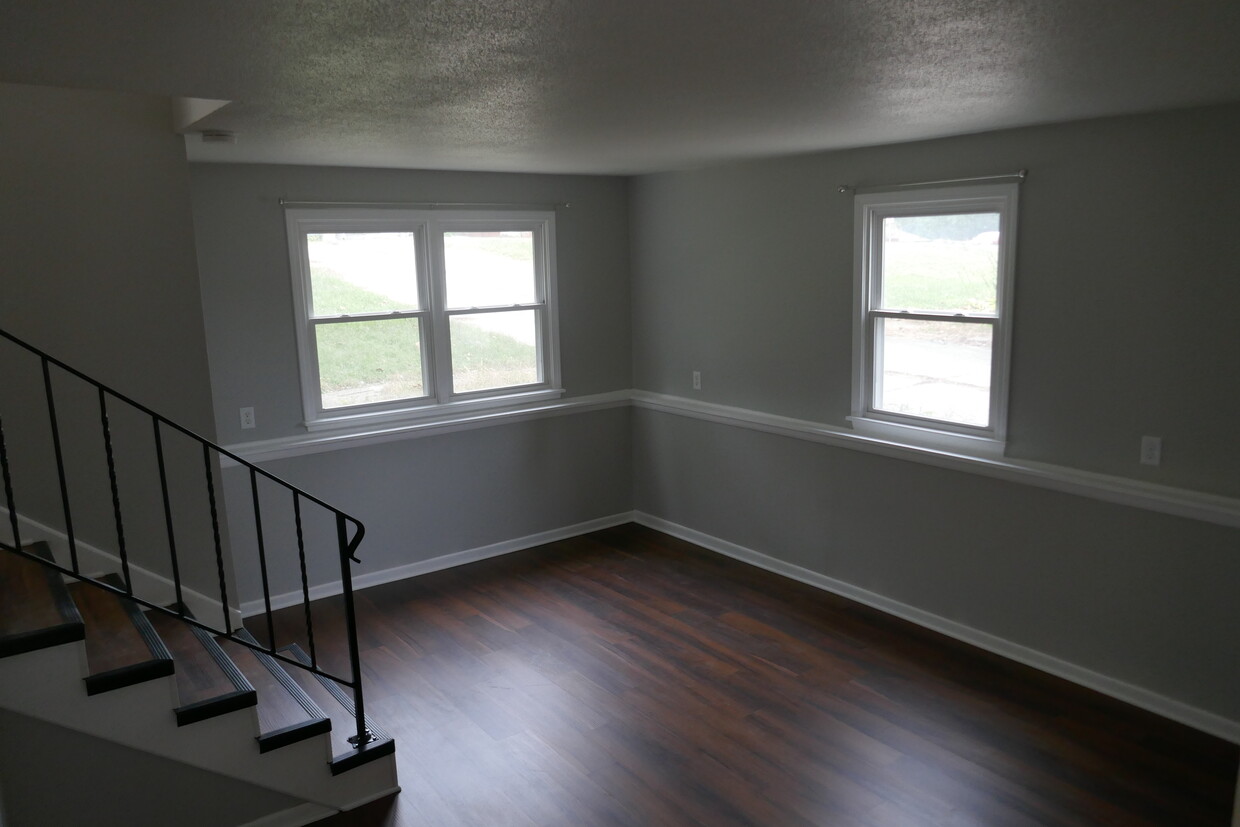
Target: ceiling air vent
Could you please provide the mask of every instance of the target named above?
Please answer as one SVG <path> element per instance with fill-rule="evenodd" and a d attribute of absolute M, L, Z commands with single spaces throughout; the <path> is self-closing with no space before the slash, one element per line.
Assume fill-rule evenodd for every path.
<path fill-rule="evenodd" d="M 225 130 L 206 130 L 201 133 L 201 140 L 203 143 L 226 144 L 236 144 L 236 133 Z"/>

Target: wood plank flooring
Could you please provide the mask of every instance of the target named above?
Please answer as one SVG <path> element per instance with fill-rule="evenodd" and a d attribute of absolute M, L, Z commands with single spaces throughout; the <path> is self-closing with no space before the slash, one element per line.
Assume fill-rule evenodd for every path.
<path fill-rule="evenodd" d="M 1238 747 L 828 594 L 630 524 L 476 564 L 365 590 L 357 596 L 369 714 L 396 738 L 402 794 L 326 820 L 323 825 L 524 825 L 702 825 L 842 825 L 1229 825 Z M 318 656 L 329 665 L 343 663 L 339 599 L 314 604 Z M 304 641 L 304 616 L 298 608 L 278 614 L 279 642 Z"/>

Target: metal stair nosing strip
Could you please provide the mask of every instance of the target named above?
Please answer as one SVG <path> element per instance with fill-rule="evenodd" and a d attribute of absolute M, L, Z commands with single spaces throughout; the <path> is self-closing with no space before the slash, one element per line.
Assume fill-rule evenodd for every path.
<path fill-rule="evenodd" d="M 189 624 L 188 628 L 234 688 L 233 692 L 178 707 L 175 711 L 178 726 L 183 726 L 256 705 L 257 693 L 255 689 L 210 634 L 199 627 Z M 178 607 L 186 617 L 194 617 L 191 611 L 183 604 Z"/>
<path fill-rule="evenodd" d="M 374 723 L 370 717 L 366 715 L 365 726 L 375 738 L 370 742 L 347 752 L 333 756 L 331 763 L 331 771 L 334 776 L 394 752 L 395 748 L 395 741 Z M 324 688 L 346 711 L 351 716 L 356 716 L 356 708 L 352 698 L 336 682 L 317 674 L 306 672 L 319 682 Z M 288 653 L 297 660 L 307 666 L 311 666 L 312 662 L 306 652 L 297 644 L 293 643 L 279 650 Z"/>
<path fill-rule="evenodd" d="M 293 698 L 309 716 L 310 720 L 258 735 L 260 754 L 295 743 L 317 735 L 331 732 L 331 720 L 322 710 L 288 674 L 278 662 L 259 649 L 252 649 L 254 656 L 271 674 L 275 679 Z M 234 633 L 236 637 L 257 646 L 261 644 L 244 628 Z"/>

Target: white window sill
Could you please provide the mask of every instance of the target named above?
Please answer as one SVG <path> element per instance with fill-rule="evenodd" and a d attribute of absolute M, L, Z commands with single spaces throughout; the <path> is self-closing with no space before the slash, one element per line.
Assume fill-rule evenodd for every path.
<path fill-rule="evenodd" d="M 475 413 L 492 413 L 499 414 L 519 411 L 529 406 L 560 398 L 566 393 L 561 387 L 512 394 L 403 409 L 329 416 L 305 422 L 304 427 L 311 432 L 328 431 L 349 433 L 354 432 L 371 432 L 377 428 L 405 425 L 431 425 L 456 422 Z"/>
<path fill-rule="evenodd" d="M 890 422 L 855 415 L 847 417 L 854 431 L 861 435 L 918 448 L 926 448 L 982 458 L 1000 458 L 1004 456 L 1005 442 L 996 439 Z"/>

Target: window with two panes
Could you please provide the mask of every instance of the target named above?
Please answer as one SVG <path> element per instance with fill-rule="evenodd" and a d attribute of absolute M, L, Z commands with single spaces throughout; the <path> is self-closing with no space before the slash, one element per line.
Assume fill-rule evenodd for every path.
<path fill-rule="evenodd" d="M 297 302 L 304 402 L 308 424 L 376 414 L 430 414 L 452 407 L 484 406 L 558 391 L 555 333 L 552 213 L 488 215 L 430 212 L 290 210 L 287 216 Z"/>

